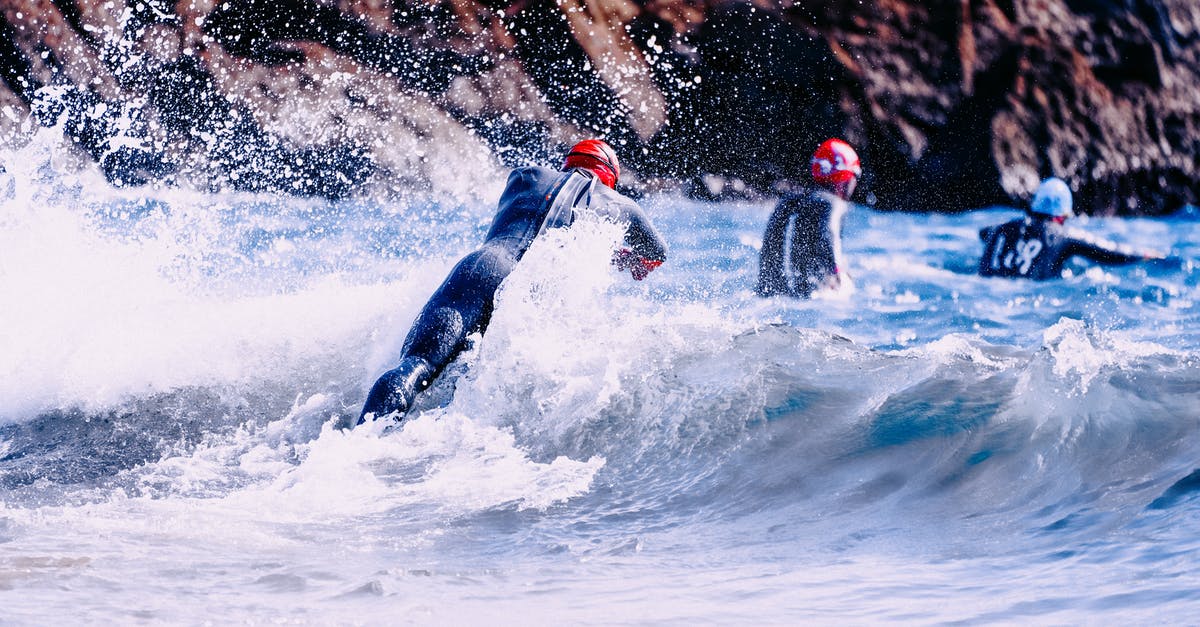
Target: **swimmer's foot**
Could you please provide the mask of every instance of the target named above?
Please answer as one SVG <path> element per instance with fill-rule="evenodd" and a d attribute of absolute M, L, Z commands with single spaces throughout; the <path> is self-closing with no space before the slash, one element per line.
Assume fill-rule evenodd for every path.
<path fill-rule="evenodd" d="M 434 375 L 434 369 L 425 359 L 410 356 L 403 359 L 399 366 L 383 374 L 376 382 L 370 391 L 357 424 L 362 424 L 369 419 L 374 420 L 389 414 L 396 413 L 403 414 L 409 410 L 417 394 L 431 385 Z"/>

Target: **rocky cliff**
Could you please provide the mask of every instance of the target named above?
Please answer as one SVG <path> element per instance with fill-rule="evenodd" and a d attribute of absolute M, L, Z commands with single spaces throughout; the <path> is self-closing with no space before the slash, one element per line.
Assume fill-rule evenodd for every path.
<path fill-rule="evenodd" d="M 567 142 L 599 133 L 616 145 L 636 188 L 680 187 L 702 197 L 776 192 L 801 183 L 811 149 L 825 136 L 842 135 L 859 148 L 867 170 L 861 197 L 883 208 L 951 211 L 1025 200 L 1041 176 L 1061 175 L 1077 190 L 1077 206 L 1097 214 L 1161 214 L 1198 200 L 1200 185 L 1200 6 L 1188 0 L 835 0 L 806 2 L 751 0 L 361 0 L 0 0 L 0 137 L 18 144 L 37 126 L 57 126 L 118 185 L 176 184 L 322 195 L 436 193 L 469 187 L 470 176 L 506 165 L 557 158 Z"/>

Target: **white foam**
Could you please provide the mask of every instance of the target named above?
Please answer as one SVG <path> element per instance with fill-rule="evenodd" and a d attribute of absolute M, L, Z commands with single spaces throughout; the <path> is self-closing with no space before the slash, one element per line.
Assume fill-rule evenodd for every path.
<path fill-rule="evenodd" d="M 77 172 L 55 163 L 57 148 L 41 134 L 39 140 L 8 157 L 13 189 L 0 203 L 0 351 L 0 419 L 13 419 L 60 407 L 79 407 L 91 412 L 129 399 L 190 386 L 288 380 L 297 371 L 310 371 L 315 363 L 325 369 L 365 358 L 380 335 L 401 327 L 424 293 L 411 284 L 423 285 L 441 266 L 439 261 L 418 265 L 402 260 L 392 263 L 388 273 L 399 280 L 376 284 L 332 270 L 297 277 L 288 263 L 314 252 L 299 249 L 290 239 L 277 238 L 257 257 L 246 256 L 243 231 L 256 228 L 253 219 L 288 221 L 288 212 L 271 212 L 255 207 L 248 218 L 243 208 L 256 206 L 252 196 L 204 196 L 183 190 L 131 192 L 107 187 L 94 171 Z M 303 217 L 311 202 L 297 200 L 287 207 Z M 347 244 L 331 239 L 328 254 L 338 254 Z"/>
<path fill-rule="evenodd" d="M 1043 344 L 1052 358 L 1052 372 L 1066 382 L 1072 393 L 1085 394 L 1093 381 L 1105 370 L 1123 368 L 1136 359 L 1175 353 L 1153 342 L 1132 341 L 1115 332 L 1101 332 L 1076 319 L 1063 318 L 1043 332 Z"/>

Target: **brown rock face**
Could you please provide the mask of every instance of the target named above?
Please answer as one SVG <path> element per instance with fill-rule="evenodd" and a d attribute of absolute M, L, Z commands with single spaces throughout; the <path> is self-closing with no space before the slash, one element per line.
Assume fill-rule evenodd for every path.
<path fill-rule="evenodd" d="M 701 197 L 772 192 L 804 183 L 809 152 L 827 136 L 842 136 L 859 148 L 867 172 L 860 190 L 882 208 L 950 211 L 1025 200 L 1042 177 L 1056 174 L 1073 185 L 1080 209 L 1101 214 L 1161 214 L 1198 201 L 1200 190 L 1200 6 L 1188 0 L 828 0 L 823 2 L 698 0 L 428 0 L 419 1 L 278 0 L 0 0 L 0 136 L 18 143 L 33 125 L 57 124 L 118 183 L 166 182 L 320 195 L 434 193 L 468 189 L 479 173 L 497 174 L 502 165 L 557 159 L 565 145 L 587 135 L 604 135 L 618 148 L 634 187 L 683 188 Z"/>

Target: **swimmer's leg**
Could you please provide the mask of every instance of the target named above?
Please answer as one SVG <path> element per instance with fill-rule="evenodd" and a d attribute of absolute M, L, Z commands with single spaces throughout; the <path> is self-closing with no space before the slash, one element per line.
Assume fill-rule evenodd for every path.
<path fill-rule="evenodd" d="M 469 255 L 458 264 L 422 310 L 405 340 L 400 365 L 381 376 L 372 388 L 359 419 L 361 425 L 371 413 L 374 419 L 390 413 L 408 411 L 417 395 L 429 386 L 442 370 L 466 348 L 466 336 L 472 332 L 485 330 L 490 314 L 495 291 L 515 264 L 515 258 L 509 251 L 496 247 L 479 250 Z"/>
<path fill-rule="evenodd" d="M 421 313 L 406 338 L 402 360 L 397 367 L 383 374 L 376 382 L 369 393 L 360 416 L 358 424 L 365 422 L 369 413 L 375 419 L 394 412 L 404 413 L 408 411 L 418 393 L 428 388 L 444 366 L 450 362 L 461 350 L 467 331 L 460 311 L 452 307 L 442 306 L 435 297 Z"/>

